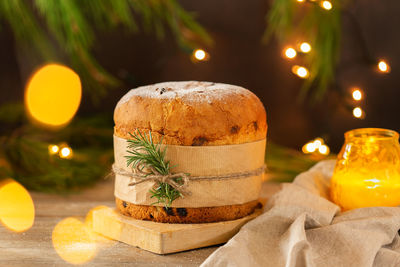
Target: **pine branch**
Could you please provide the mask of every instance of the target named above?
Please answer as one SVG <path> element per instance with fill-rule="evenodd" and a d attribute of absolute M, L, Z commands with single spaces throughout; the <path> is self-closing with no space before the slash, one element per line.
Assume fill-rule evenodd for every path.
<path fill-rule="evenodd" d="M 0 179 L 10 177 L 22 183 L 26 188 L 44 192 L 53 192 L 62 193 L 79 190 L 105 177 L 113 158 L 112 143 L 112 119 L 107 116 L 99 116 L 88 118 L 77 118 L 61 131 L 56 132 L 43 130 L 27 123 L 22 103 L 0 106 L 0 122 L 3 126 L 0 131 Z M 66 159 L 60 158 L 58 154 L 50 155 L 48 148 L 50 144 L 58 144 L 66 143 L 73 149 L 73 157 Z"/>
<path fill-rule="evenodd" d="M 10 27 L 14 34 L 16 40 L 23 48 L 30 47 L 34 47 L 38 54 L 46 60 L 52 59 L 56 58 L 49 41 L 44 31 L 40 27 L 40 25 L 33 13 L 25 2 L 26 1 L 19 1 L 5 0 L 0 2 L 0 17 L 8 23 Z"/>
<path fill-rule="evenodd" d="M 127 162 L 127 167 L 132 166 L 133 169 L 140 168 L 141 172 L 145 168 L 149 170 L 148 175 L 166 175 L 170 174 L 170 162 L 165 160 L 166 148 L 161 149 L 162 139 L 158 144 L 154 144 L 152 137 L 151 132 L 147 136 L 138 131 L 133 134 L 130 133 L 132 139 L 128 140 L 128 148 L 127 152 L 131 155 L 126 156 Z M 165 207 L 169 207 L 175 199 L 183 196 L 179 191 L 167 183 L 158 182 L 157 187 L 150 190 L 151 198 L 156 198 L 157 200 L 154 204 L 164 204 Z M 174 182 L 182 183 L 182 178 L 176 178 Z"/>
<path fill-rule="evenodd" d="M 32 5 L 25 4 L 28 1 L 12 0 L 0 0 L 0 17 L 9 24 L 19 44 L 28 49 L 33 49 L 46 61 L 61 61 L 60 58 L 68 58 L 69 62 L 63 62 L 70 65 L 76 70 L 85 84 L 84 88 L 89 91 L 94 101 L 105 95 L 107 89 L 118 86 L 121 82 L 103 68 L 91 54 L 96 38 L 94 29 L 112 29 L 118 26 L 123 26 L 132 33 L 137 33 L 140 26 L 149 32 L 153 33 L 161 39 L 165 36 L 165 31 L 170 30 L 174 36 L 177 43 L 184 49 L 192 49 L 200 43 L 211 44 L 211 38 L 201 26 L 175 0 L 98 0 L 94 1 L 90 0 L 85 1 L 79 0 L 31 0 Z M 57 58 L 55 51 L 61 51 L 66 55 Z M 42 29 L 45 25 L 48 31 Z M 189 30 L 191 34 L 185 34 Z M 57 43 L 54 47 L 54 39 Z"/>
<path fill-rule="evenodd" d="M 0 178 L 11 177 L 20 182 L 29 189 L 45 192 L 64 192 L 75 191 L 92 184 L 102 178 L 106 173 L 112 158 L 112 149 L 106 150 L 102 148 L 77 148 L 73 147 L 74 156 L 70 159 L 63 159 L 58 157 L 58 155 L 48 155 L 48 149 L 49 143 L 42 141 L 30 136 L 23 135 L 4 139 L 5 143 L 1 143 L 3 156 L 5 161 L 9 167 L 6 172 L 0 172 Z"/>
<path fill-rule="evenodd" d="M 307 96 L 311 96 L 312 100 L 321 100 L 328 88 L 332 83 L 335 77 L 335 67 L 338 59 L 339 51 L 339 45 L 341 33 L 341 1 L 335 0 L 331 0 L 333 8 L 328 11 L 321 8 L 318 2 L 306 0 L 305 3 L 289 0 L 274 0 L 270 10 L 267 15 L 268 27 L 265 32 L 264 37 L 264 41 L 268 41 L 272 35 L 276 35 L 279 42 L 283 45 L 287 45 L 294 41 L 306 41 L 311 44 L 313 49 L 310 53 L 301 55 L 307 67 L 310 71 L 310 75 L 304 82 L 299 95 L 299 100 L 304 100 Z"/>

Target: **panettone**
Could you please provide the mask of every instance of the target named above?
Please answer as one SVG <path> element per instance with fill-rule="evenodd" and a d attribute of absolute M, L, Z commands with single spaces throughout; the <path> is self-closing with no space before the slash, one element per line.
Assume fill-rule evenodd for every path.
<path fill-rule="evenodd" d="M 119 138 L 127 139 L 131 138 L 130 134 L 138 130 L 143 133 L 151 132 L 154 142 L 158 142 L 162 139 L 162 143 L 166 145 L 187 146 L 222 146 L 238 144 L 244 144 L 264 140 L 267 132 L 266 113 L 263 105 L 256 95 L 248 90 L 238 86 L 218 83 L 191 81 L 185 82 L 166 82 L 137 88 L 130 91 L 120 100 L 115 109 L 114 116 L 115 125 L 114 135 Z M 116 196 L 116 204 L 121 213 L 135 218 L 160 222 L 177 223 L 196 223 L 229 220 L 240 218 L 252 213 L 258 204 L 256 195 L 253 200 L 244 203 L 206 207 L 173 207 L 168 208 L 161 206 L 135 204 Z M 261 178 L 259 183 L 261 188 Z"/>

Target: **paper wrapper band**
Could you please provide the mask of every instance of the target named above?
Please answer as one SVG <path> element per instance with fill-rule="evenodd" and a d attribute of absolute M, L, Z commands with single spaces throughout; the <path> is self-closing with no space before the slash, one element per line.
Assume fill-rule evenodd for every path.
<path fill-rule="evenodd" d="M 258 169 L 264 165 L 264 160 L 266 139 L 254 142 L 234 145 L 212 146 L 185 146 L 167 145 L 166 159 L 171 161 L 171 166 L 177 166 L 172 169 L 173 174 L 181 172 L 188 173 L 192 176 L 210 176 L 234 174 Z M 186 190 L 191 192 L 190 196 L 174 200 L 171 207 L 209 207 L 242 204 L 258 199 L 259 194 L 262 182 L 263 174 L 260 175 L 222 179 L 208 179 L 190 180 Z M 120 199 L 138 205 L 150 205 L 156 201 L 150 198 L 149 190 L 153 188 L 154 182 L 146 182 L 131 186 L 128 185 L 137 179 L 117 174 L 115 176 L 115 196 Z M 127 144 L 127 140 L 114 135 L 114 144 L 115 166 L 126 171 L 132 171 L 131 168 L 126 166 Z"/>

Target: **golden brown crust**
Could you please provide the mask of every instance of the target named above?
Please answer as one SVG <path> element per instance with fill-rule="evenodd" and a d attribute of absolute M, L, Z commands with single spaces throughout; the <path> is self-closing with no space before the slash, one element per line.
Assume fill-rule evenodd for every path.
<path fill-rule="evenodd" d="M 237 144 L 255 141 L 265 138 L 267 130 L 265 110 L 260 100 L 248 90 L 237 86 L 204 82 L 172 82 L 152 85 L 131 90 L 118 104 L 114 112 L 115 130 L 115 135 L 124 138 L 129 138 L 129 133 L 138 129 L 143 132 L 151 131 L 156 142 L 163 136 L 163 143 L 173 145 L 216 145 Z M 160 94 L 162 89 L 164 93 Z"/>
<path fill-rule="evenodd" d="M 215 207 L 189 208 L 168 208 L 153 206 L 136 205 L 122 200 L 116 197 L 116 205 L 119 211 L 124 215 L 132 217 L 136 219 L 167 223 L 206 223 L 239 219 L 253 213 L 256 208 L 261 208 L 261 203 L 256 200 L 240 205 L 234 205 Z"/>

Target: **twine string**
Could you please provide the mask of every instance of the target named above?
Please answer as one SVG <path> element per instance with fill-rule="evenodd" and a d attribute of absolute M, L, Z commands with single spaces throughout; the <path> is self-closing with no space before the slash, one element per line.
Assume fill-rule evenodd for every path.
<path fill-rule="evenodd" d="M 186 190 L 189 180 L 189 175 L 185 173 L 180 173 L 168 174 L 164 175 L 160 173 L 152 167 L 146 167 L 149 171 L 148 172 L 144 171 L 145 167 L 138 164 L 134 170 L 134 172 L 130 172 L 123 169 L 117 167 L 114 162 L 112 166 L 113 173 L 125 176 L 136 179 L 138 181 L 129 183 L 128 186 L 134 186 L 142 183 L 147 181 L 151 181 L 161 183 L 166 183 L 183 194 L 190 195 L 190 192 Z M 175 180 L 178 178 L 181 178 L 181 183 L 179 183 Z"/>
<path fill-rule="evenodd" d="M 130 172 L 120 168 L 114 163 L 112 166 L 112 171 L 116 174 L 136 179 L 138 181 L 129 183 L 128 186 L 134 186 L 140 184 L 144 182 L 151 181 L 159 183 L 167 183 L 175 189 L 185 195 L 190 195 L 191 193 L 187 188 L 189 181 L 204 180 L 219 180 L 240 178 L 260 175 L 265 172 L 266 164 L 261 167 L 250 171 L 239 172 L 230 174 L 223 175 L 205 176 L 191 176 L 186 173 L 181 173 L 167 174 L 165 175 L 161 174 L 151 166 L 149 167 L 138 164 L 134 170 L 134 172 Z M 176 179 L 181 177 L 181 183 L 177 183 Z M 148 171 L 144 171 L 146 168 Z"/>

